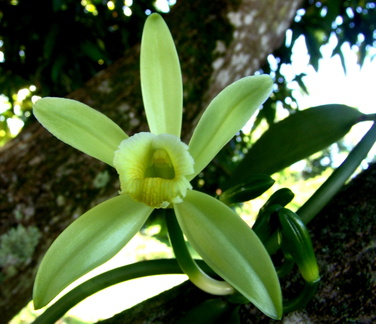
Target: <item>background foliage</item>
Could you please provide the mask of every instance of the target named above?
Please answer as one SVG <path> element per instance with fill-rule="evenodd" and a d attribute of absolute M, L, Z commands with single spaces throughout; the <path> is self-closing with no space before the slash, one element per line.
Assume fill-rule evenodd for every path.
<path fill-rule="evenodd" d="M 122 56 L 126 49 L 139 42 L 142 28 L 147 12 L 157 10 L 153 0 L 84 0 L 80 1 L 68 0 L 42 0 L 38 1 L 20 0 L 1 0 L 0 5 L 0 92 L 1 96 L 0 141 L 4 143 L 10 136 L 7 119 L 17 117 L 25 122 L 30 115 L 32 96 L 63 96 L 76 89 L 98 72 Z M 375 2 L 367 0 L 306 0 L 303 7 L 299 10 L 283 45 L 270 56 L 269 64 L 263 66 L 263 72 L 274 75 L 276 88 L 272 97 L 260 112 L 256 121 L 255 128 L 265 118 L 270 125 L 275 120 L 277 107 L 282 106 L 290 111 L 298 108 L 289 83 L 281 72 L 281 67 L 285 64 L 291 64 L 292 50 L 297 39 L 303 35 L 310 57 L 310 64 L 317 70 L 321 55 L 320 48 L 328 43 L 330 35 L 336 37 L 338 42 L 333 52 L 341 57 L 343 68 L 346 69 L 342 47 L 347 41 L 358 55 L 358 62 L 361 66 L 367 54 L 367 49 L 375 44 Z M 304 75 L 300 74 L 293 79 L 305 92 Z M 245 143 L 248 139 L 242 135 L 237 140 L 240 154 L 244 149 Z"/>
<path fill-rule="evenodd" d="M 103 69 L 123 55 L 126 49 L 139 42 L 147 10 L 155 10 L 152 0 L 123 1 L 117 1 L 85 0 L 81 1 L 69 0 L 42 0 L 38 1 L 20 0 L 0 1 L 0 93 L 3 97 L 3 103 L 1 124 L 4 131 L 0 136 L 9 137 L 9 131 L 6 119 L 17 116 L 24 121 L 30 116 L 31 102 L 31 95 L 46 96 L 64 96 L 79 87 L 96 73 Z M 17 95 L 21 89 L 29 89 L 23 97 L 20 101 Z"/>
<path fill-rule="evenodd" d="M 305 74 L 296 74 L 292 79 L 285 76 L 282 71 L 284 65 L 292 65 L 293 48 L 298 39 L 303 37 L 310 58 L 309 63 L 317 73 L 319 69 L 319 62 L 322 57 L 321 48 L 328 43 L 332 36 L 337 44 L 332 52 L 332 56 L 339 55 L 345 74 L 346 70 L 345 57 L 343 51 L 343 45 L 348 44 L 353 51 L 357 54 L 359 67 L 362 67 L 371 47 L 376 47 L 376 35 L 375 31 L 376 17 L 376 5 L 375 1 L 351 0 L 306 0 L 302 8 L 298 11 L 281 47 L 268 57 L 268 63 L 263 66 L 262 71 L 273 76 L 275 81 L 275 89 L 270 99 L 264 104 L 257 117 L 253 126 L 254 131 L 264 119 L 270 125 L 276 122 L 278 108 L 286 109 L 290 115 L 300 108 L 292 90 L 300 87 L 302 92 L 309 94 L 304 81 Z M 332 162 L 333 158 L 330 150 L 326 149 L 313 157 L 307 158 L 307 168 L 301 172 L 301 176 L 308 178 L 321 174 Z M 223 159 L 235 150 L 236 154 L 241 158 L 246 153 L 253 142 L 251 137 L 246 134 L 239 134 L 238 138 L 232 142 L 226 155 L 223 151 Z M 348 149 L 338 142 L 338 151 L 344 151 Z M 224 169 L 233 167 L 233 161 L 228 161 Z M 322 165 L 323 157 L 330 161 L 327 165 Z"/>

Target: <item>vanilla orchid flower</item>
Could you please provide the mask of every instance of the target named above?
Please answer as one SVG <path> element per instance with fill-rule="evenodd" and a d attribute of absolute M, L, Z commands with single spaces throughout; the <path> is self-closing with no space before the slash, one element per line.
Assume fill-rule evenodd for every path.
<path fill-rule="evenodd" d="M 190 243 L 208 265 L 226 281 L 222 287 L 205 290 L 215 294 L 225 294 L 237 290 L 266 314 L 274 318 L 280 318 L 282 311 L 281 293 L 277 276 L 269 256 L 264 247 L 252 230 L 235 212 L 218 200 L 204 193 L 193 190 L 190 181 L 203 170 L 219 151 L 245 124 L 256 110 L 270 95 L 272 88 L 271 77 L 264 75 L 243 78 L 225 88 L 208 106 L 201 118 L 187 146 L 180 139 L 182 116 L 182 79 L 178 57 L 170 31 L 162 18 L 157 14 L 152 14 L 146 20 L 141 43 L 141 83 L 143 100 L 150 132 L 141 132 L 130 137 L 116 124 L 104 115 L 77 101 L 59 98 L 42 98 L 34 104 L 34 114 L 41 124 L 59 139 L 89 155 L 115 167 L 120 177 L 120 194 L 96 206 L 75 220 L 53 243 L 42 260 L 34 284 L 34 304 L 36 308 L 43 307 L 72 282 L 111 258 L 137 233 L 155 208 L 173 208 L 179 224 Z"/>

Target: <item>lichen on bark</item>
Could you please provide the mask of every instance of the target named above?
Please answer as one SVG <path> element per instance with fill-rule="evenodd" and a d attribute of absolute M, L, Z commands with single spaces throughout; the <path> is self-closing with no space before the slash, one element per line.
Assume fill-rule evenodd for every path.
<path fill-rule="evenodd" d="M 35 248 L 39 242 L 41 235 L 39 229 L 35 226 L 24 227 L 22 224 L 18 224 L 17 227 L 10 228 L 8 232 L 0 236 L 0 244 L 1 248 L 0 253 L 0 267 L 1 271 L 0 278 L 0 283 L 4 280 L 17 274 L 18 272 L 31 263 Z"/>

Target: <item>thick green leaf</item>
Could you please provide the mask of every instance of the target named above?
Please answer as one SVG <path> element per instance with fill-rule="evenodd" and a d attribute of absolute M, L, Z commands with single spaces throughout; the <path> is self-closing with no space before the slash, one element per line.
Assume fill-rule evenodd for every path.
<path fill-rule="evenodd" d="M 272 90 L 272 79 L 267 75 L 246 77 L 235 82 L 227 87 L 216 96 L 208 106 L 195 129 L 189 144 L 189 151 L 195 162 L 195 173 L 189 178 L 192 179 L 207 166 L 207 165 L 230 139 L 246 124 L 253 114 L 269 96 Z"/>
<path fill-rule="evenodd" d="M 182 103 L 183 99 L 182 88 L 182 79 L 179 60 L 171 34 L 166 24 L 161 16 L 157 14 L 152 14 L 146 20 L 142 37 L 141 48 L 141 84 L 143 100 L 149 127 L 151 132 L 157 135 L 167 133 L 180 137 L 182 116 Z"/>
<path fill-rule="evenodd" d="M 141 203 L 135 201 L 127 195 L 120 195 L 98 205 L 81 216 L 65 230 L 60 235 L 53 243 L 44 257 L 38 270 L 34 285 L 33 298 L 35 309 L 43 307 L 65 288 L 74 281 L 111 258 L 138 232 L 153 209 Z"/>
<path fill-rule="evenodd" d="M 297 112 L 291 115 L 285 119 L 271 126 L 250 149 L 244 158 L 234 171 L 232 177 L 237 178 L 259 173 L 266 174 L 272 174 L 310 155 L 323 149 L 342 138 L 350 129 L 353 125 L 359 121 L 362 115 L 358 110 L 344 105 L 337 105 L 333 104 L 320 106 Z"/>
<path fill-rule="evenodd" d="M 183 203 L 173 205 L 178 221 L 184 233 L 194 248 L 201 256 L 207 264 L 225 280 L 267 315 L 276 319 L 282 317 L 282 305 L 281 290 L 275 269 L 268 254 L 259 239 L 247 224 L 235 213 L 228 207 L 213 197 L 196 191 L 189 191 Z"/>
<path fill-rule="evenodd" d="M 122 141 L 128 137 L 124 131 L 115 123 L 103 114 L 95 110 L 84 104 L 74 100 L 61 98 L 54 98 L 48 97 L 39 100 L 34 104 L 33 112 L 38 121 L 50 132 L 60 140 L 89 155 L 113 166 L 114 153 Z"/>

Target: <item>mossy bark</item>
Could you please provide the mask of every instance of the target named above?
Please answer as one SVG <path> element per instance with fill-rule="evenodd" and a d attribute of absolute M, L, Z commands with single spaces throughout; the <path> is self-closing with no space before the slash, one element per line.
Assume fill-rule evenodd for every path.
<path fill-rule="evenodd" d="M 12 229 L 21 226 L 31 235 L 30 240 L 34 245 L 29 256 L 16 264 L 6 261 L 1 264 L 0 289 L 0 305 L 1 321 L 7 322 L 32 298 L 32 286 L 37 267 L 43 255 L 52 242 L 71 222 L 93 206 L 117 194 L 119 185 L 116 173 L 112 168 L 81 153 L 54 138 L 34 120 L 29 122 L 17 137 L 0 150 L 0 236 L 8 235 Z M 241 77 L 253 74 L 265 61 L 268 54 L 273 52 L 283 40 L 284 34 L 302 1 L 266 0 L 262 1 L 248 0 L 189 1 L 180 0 L 166 19 L 175 39 L 182 65 L 184 84 L 184 113 L 183 138 L 186 140 L 206 105 L 223 87 Z M 129 135 L 147 129 L 140 91 L 139 68 L 139 46 L 135 46 L 121 59 L 89 81 L 85 86 L 68 96 L 83 102 L 101 111 L 118 123 Z"/>

